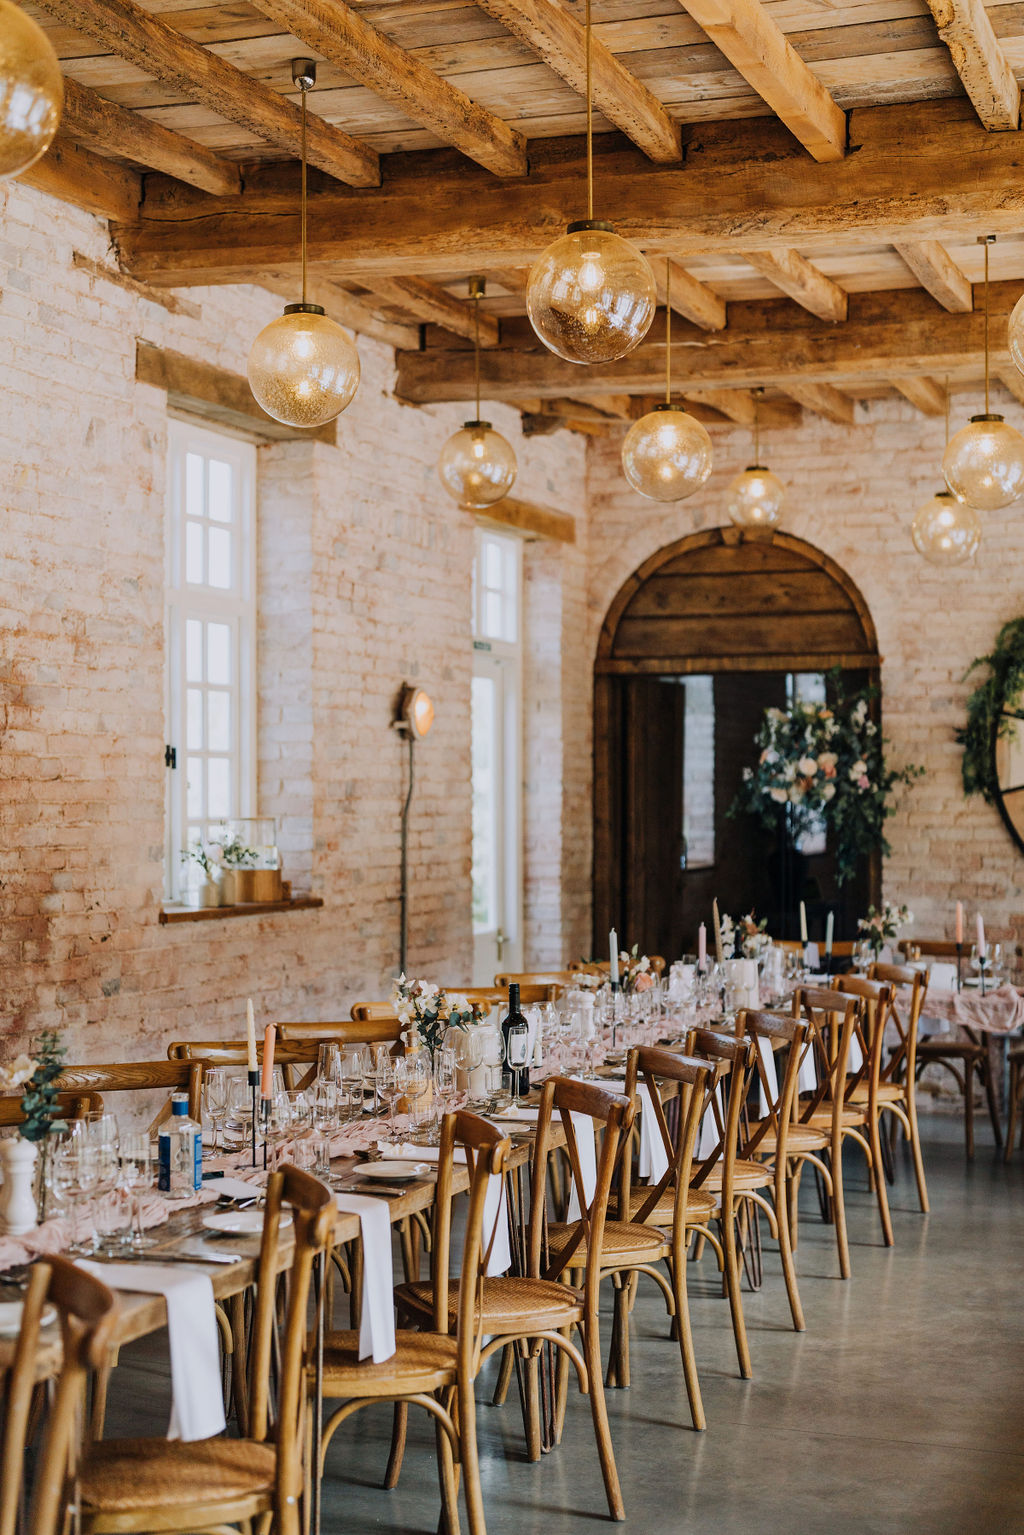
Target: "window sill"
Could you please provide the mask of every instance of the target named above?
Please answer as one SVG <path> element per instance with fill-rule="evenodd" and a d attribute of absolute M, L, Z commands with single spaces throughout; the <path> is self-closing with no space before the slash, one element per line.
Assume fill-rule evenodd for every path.
<path fill-rule="evenodd" d="M 324 904 L 322 898 L 308 895 L 299 895 L 283 901 L 238 904 L 229 906 L 198 908 L 171 905 L 161 909 L 158 920 L 162 924 L 170 924 L 219 920 L 241 917 L 265 915 L 271 913 L 320 908 Z"/>

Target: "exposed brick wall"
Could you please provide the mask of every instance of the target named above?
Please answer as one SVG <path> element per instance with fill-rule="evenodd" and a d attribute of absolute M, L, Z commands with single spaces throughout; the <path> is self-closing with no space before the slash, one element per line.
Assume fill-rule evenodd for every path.
<path fill-rule="evenodd" d="M 882 661 L 883 716 L 893 763 L 924 763 L 928 776 L 903 794 L 887 829 L 893 851 L 884 868 L 884 894 L 912 906 L 918 936 L 952 934 L 952 904 L 959 895 L 970 913 L 982 909 L 991 938 L 1019 941 L 1024 931 L 1024 859 L 1012 844 L 995 809 L 963 796 L 959 777 L 960 753 L 954 739 L 971 685 L 963 676 L 973 658 L 990 650 L 1001 623 L 1024 612 L 1024 587 L 1019 576 L 1020 506 L 985 516 L 984 542 L 974 565 L 944 573 L 924 563 L 910 544 L 909 525 L 915 509 L 941 486 L 944 422 L 924 417 L 903 401 L 885 400 L 859 405 L 855 427 L 845 428 L 805 413 L 801 427 L 766 435 L 761 456 L 788 486 L 782 527 L 828 553 L 857 583 L 874 617 Z M 588 461 L 591 554 L 588 593 L 589 656 L 592 662 L 601 621 L 623 581 L 652 553 L 687 533 L 726 522 L 725 489 L 730 478 L 750 460 L 750 433 L 738 430 L 714 433 L 716 468 L 702 492 L 677 506 L 662 507 L 633 494 L 620 475 L 618 440 L 591 443 Z M 1024 431 L 1024 411 L 1001 387 L 994 392 L 993 408 Z M 953 401 L 952 429 L 984 406 L 979 398 L 962 394 Z"/>
<path fill-rule="evenodd" d="M 166 397 L 134 380 L 136 336 L 241 373 L 252 337 L 279 309 L 278 299 L 252 288 L 189 291 L 178 313 L 73 265 L 73 252 L 107 263 L 109 239 L 101 222 L 19 186 L 0 187 L 0 478 L 5 490 L 0 535 L 0 1033 L 6 1051 L 46 1024 L 65 1029 L 73 1060 L 161 1055 L 170 1038 L 235 1033 L 251 993 L 263 1017 L 345 1017 L 353 1000 L 384 995 L 398 955 L 398 840 L 405 749 L 388 725 L 401 681 L 423 682 L 437 701 L 437 723 L 419 750 L 411 829 L 410 969 L 438 980 L 463 983 L 470 978 L 469 708 L 472 521 L 443 493 L 434 470 L 439 447 L 465 414 L 459 407 L 413 410 L 392 400 L 393 358 L 388 348 L 360 340 L 364 384 L 339 426 L 339 445 L 277 444 L 260 449 L 260 810 L 278 815 L 289 874 L 324 897 L 323 911 L 178 926 L 159 926 L 164 832 L 163 581 Z M 569 435 L 523 442 L 515 412 L 494 405 L 490 416 L 514 443 L 522 467 L 518 493 L 576 515 L 582 511 L 583 444 Z M 569 557 L 580 603 L 583 561 Z"/>

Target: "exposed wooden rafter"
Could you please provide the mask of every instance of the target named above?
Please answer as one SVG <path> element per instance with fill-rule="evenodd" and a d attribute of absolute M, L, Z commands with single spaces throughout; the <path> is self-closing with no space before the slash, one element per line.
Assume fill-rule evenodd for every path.
<path fill-rule="evenodd" d="M 983 0 L 928 0 L 940 36 L 949 49 L 952 61 L 981 121 L 987 129 L 1000 131 L 1015 130 L 1020 126 L 1020 90 L 1012 68 L 995 34 Z"/>
<path fill-rule="evenodd" d="M 380 278 L 373 279 L 371 290 L 376 297 L 424 322 L 435 324 L 456 335 L 472 341 L 475 335 L 475 323 L 472 302 L 454 297 L 437 285 L 415 277 Z M 480 343 L 482 347 L 494 347 L 500 343 L 500 323 L 491 315 L 481 311 L 479 318 Z"/>
<path fill-rule="evenodd" d="M 618 229 L 654 256 L 667 255 L 685 263 L 687 256 L 800 250 L 808 259 L 841 243 L 923 243 L 985 231 L 1018 233 L 1024 224 L 1024 196 L 1019 173 L 1024 140 L 1014 133 L 986 134 L 967 103 L 946 101 L 905 108 L 874 108 L 851 116 L 851 142 L 857 150 L 838 163 L 820 164 L 771 144 L 771 126 L 739 123 L 692 135 L 685 167 L 657 166 L 617 145 L 601 155 L 597 172 L 603 206 L 614 211 Z M 395 157 L 384 187 L 372 197 L 323 183 L 310 192 L 310 250 L 313 263 L 336 264 L 357 282 L 367 275 L 430 274 L 434 281 L 529 264 L 578 208 L 582 163 L 561 148 L 532 156 L 530 176 L 503 182 L 473 166 L 453 165 L 451 154 Z M 130 271 L 170 285 L 248 280 L 252 272 L 294 264 L 297 250 L 294 184 L 269 173 L 246 178 L 247 191 L 237 198 L 212 200 L 183 187 L 147 188 L 146 218 L 115 231 Z M 752 159 L 762 168 L 751 177 Z"/>
<path fill-rule="evenodd" d="M 847 318 L 847 293 L 796 250 L 771 252 L 750 252 L 744 257 L 754 268 L 797 303 L 820 319 L 837 323 Z"/>
<path fill-rule="evenodd" d="M 892 386 L 913 405 L 924 414 L 931 416 L 943 416 L 946 408 L 946 391 L 938 381 L 925 375 L 917 376 L 894 376 L 891 380 Z"/>
<path fill-rule="evenodd" d="M 318 54 L 332 62 L 464 154 L 497 175 L 522 176 L 528 170 L 524 137 L 370 24 L 342 0 L 257 0 L 258 8 Z"/>
<path fill-rule="evenodd" d="M 978 376 L 984 356 L 984 314 L 951 314 L 936 308 L 926 295 L 904 291 L 851 295 L 849 319 L 843 327 L 815 321 L 785 305 L 731 305 L 729 329 L 714 338 L 673 326 L 672 373 L 676 388 L 684 396 L 693 389 L 775 386 L 796 396 L 803 386 L 826 383 L 854 393 L 859 385 L 887 386 L 894 375 Z M 482 387 L 485 397 L 500 400 L 531 394 L 541 398 L 612 391 L 654 396 L 664 375 L 664 325 L 659 315 L 643 347 L 598 370 L 583 370 L 533 346 L 521 349 L 504 346 L 483 355 Z M 470 352 L 427 351 L 400 355 L 397 394 L 414 402 L 467 399 L 472 393 L 473 365 Z M 1020 294 L 1020 283 L 1002 282 L 991 284 L 993 363 L 997 372 L 1008 365 L 1005 320 Z"/>
<path fill-rule="evenodd" d="M 307 282 L 307 296 L 309 301 L 320 305 L 331 318 L 341 325 L 401 350 L 418 348 L 420 338 L 419 327 L 383 319 L 372 311 L 370 307 L 334 282 L 314 275 Z M 295 276 L 291 272 L 271 272 L 262 273 L 254 282 L 290 302 L 296 302 L 300 295 Z"/>
<path fill-rule="evenodd" d="M 968 278 L 952 259 L 941 243 L 935 240 L 912 241 L 896 240 L 895 249 L 923 286 L 945 309 L 954 312 L 968 312 L 973 306 L 972 288 Z"/>
<path fill-rule="evenodd" d="M 239 166 L 139 113 L 124 109 L 66 76 L 64 83 L 63 132 L 76 142 L 101 153 L 132 161 L 185 182 L 211 194 L 228 195 L 241 191 L 241 178 Z"/>
<path fill-rule="evenodd" d="M 45 10 L 75 30 L 85 34 L 198 103 L 296 157 L 300 154 L 300 112 L 297 106 L 208 49 L 203 48 L 141 8 L 134 0 L 39 0 Z M 351 186 L 366 187 L 380 184 L 378 155 L 365 144 L 310 113 L 308 128 L 308 156 L 310 163 Z"/>
<path fill-rule="evenodd" d="M 855 409 L 853 400 L 830 383 L 798 382 L 786 382 L 785 391 L 803 408 L 838 424 L 851 425 L 855 424 Z"/>
<path fill-rule="evenodd" d="M 681 129 L 655 95 L 595 36 L 592 40 L 593 99 L 596 108 L 654 161 L 668 163 L 679 160 L 681 153 Z M 481 8 L 529 46 L 560 78 L 581 95 L 585 89 L 585 32 L 579 21 L 556 0 L 477 0 Z"/>
<path fill-rule="evenodd" d="M 716 331 L 724 329 L 727 322 L 727 309 L 725 301 L 706 284 L 700 281 L 676 262 L 671 262 L 671 309 L 702 329 Z M 655 259 L 652 265 L 656 280 L 659 302 L 663 304 L 666 298 L 666 272 L 664 259 Z"/>
<path fill-rule="evenodd" d="M 840 160 L 846 152 L 846 119 L 841 109 L 794 49 L 776 22 L 767 13 L 758 0 L 682 0 L 684 7 L 726 57 L 818 162 Z"/>
<path fill-rule="evenodd" d="M 100 217 L 115 221 L 131 220 L 137 216 L 142 198 L 142 181 L 138 173 L 76 143 L 59 131 L 47 153 L 17 178 L 21 182 Z"/>

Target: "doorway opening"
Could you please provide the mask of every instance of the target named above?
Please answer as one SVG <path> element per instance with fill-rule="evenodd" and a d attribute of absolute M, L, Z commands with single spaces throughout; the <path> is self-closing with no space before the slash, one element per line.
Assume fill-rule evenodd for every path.
<path fill-rule="evenodd" d="M 846 694 L 879 680 L 879 660 L 874 626 L 863 598 L 850 578 L 820 550 L 786 533 L 748 538 L 729 528 L 691 535 L 661 550 L 630 577 L 613 602 L 601 631 L 595 667 L 594 944 L 612 927 L 644 951 L 671 956 L 694 950 L 698 923 L 709 920 L 713 900 L 734 917 L 754 909 L 777 937 L 795 937 L 797 903 L 806 902 L 810 939 L 823 939 L 828 911 L 834 912 L 836 938 L 855 937 L 856 922 L 880 891 L 879 859 L 868 859 L 842 888 L 837 884 L 833 849 L 823 827 L 813 830 L 795 846 L 787 836 L 766 831 L 749 814 L 729 815 L 765 708 L 785 708 L 793 699 L 828 700 L 837 668 Z"/>

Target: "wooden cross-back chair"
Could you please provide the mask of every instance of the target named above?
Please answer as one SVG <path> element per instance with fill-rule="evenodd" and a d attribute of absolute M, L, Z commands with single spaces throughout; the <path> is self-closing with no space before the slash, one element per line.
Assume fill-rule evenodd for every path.
<path fill-rule="evenodd" d="M 570 970 L 563 971 L 505 972 L 495 974 L 493 986 L 507 998 L 509 984 L 519 984 L 521 1001 L 542 1002 L 555 1000 L 558 994 L 578 982 L 578 974 Z"/>
<path fill-rule="evenodd" d="M 278 1025 L 278 1039 L 285 1047 L 317 1046 L 321 1043 L 336 1043 L 343 1048 L 349 1045 L 386 1043 L 391 1045 L 393 1054 L 403 1053 L 404 1047 L 401 1040 L 402 1025 L 394 1014 L 386 1016 L 323 1022 L 283 1022 Z"/>
<path fill-rule="evenodd" d="M 530 1211 L 523 1274 L 488 1277 L 482 1283 L 480 1328 L 490 1338 L 480 1362 L 514 1344 L 524 1356 L 524 1403 L 528 1457 L 535 1462 L 541 1456 L 539 1365 L 543 1342 L 551 1343 L 559 1350 L 554 1428 L 556 1443 L 561 1439 L 567 1402 L 569 1363 L 574 1364 L 581 1390 L 588 1393 L 609 1512 L 614 1519 L 624 1519 L 624 1509 L 614 1457 L 603 1386 L 598 1313 L 601 1275 L 601 1249 L 614 1173 L 636 1112 L 630 1100 L 596 1085 L 550 1077 L 541 1092 L 531 1177 Z M 573 1228 L 562 1227 L 563 1238 L 557 1245 L 547 1222 L 546 1198 L 550 1162 L 561 1146 L 555 1120 L 561 1128 L 583 1218 Z M 587 1115 L 602 1131 L 595 1191 L 589 1201 L 583 1186 L 576 1135 L 571 1113 Z M 400 1313 L 427 1327 L 435 1314 L 433 1284 L 416 1282 L 400 1286 L 396 1292 Z M 448 1286 L 449 1317 L 454 1317 L 459 1290 Z M 583 1285 L 570 1285 L 565 1279 L 570 1270 L 583 1272 Z M 574 1328 L 582 1332 L 582 1353 L 570 1338 Z"/>
<path fill-rule="evenodd" d="M 169 1062 L 185 1062 L 199 1067 L 198 1085 L 201 1105 L 202 1076 L 206 1069 L 213 1067 L 245 1067 L 247 1062 L 247 1045 L 245 1039 L 235 1040 L 195 1040 L 170 1042 L 167 1051 Z M 315 1077 L 318 1039 L 305 1039 L 300 1041 L 285 1043 L 277 1041 L 275 1047 L 274 1064 L 281 1068 L 288 1089 L 305 1089 Z M 262 1063 L 263 1043 L 261 1038 L 257 1043 L 257 1060 Z M 193 1118 L 200 1117 L 189 1107 Z"/>
<path fill-rule="evenodd" d="M 76 1120 L 84 1118 L 87 1114 L 101 1112 L 103 1108 L 103 1098 L 98 1092 L 87 1091 L 85 1092 L 58 1092 L 57 1101 L 59 1112 L 57 1117 L 66 1120 Z M 24 1120 L 20 1097 L 6 1096 L 0 1098 L 0 1128 L 14 1127 L 20 1125 Z"/>
<path fill-rule="evenodd" d="M 938 940 L 918 939 L 905 939 L 900 941 L 897 947 L 908 961 L 927 957 L 932 958 L 957 959 L 957 947 L 954 940 L 943 938 Z"/>
<path fill-rule="evenodd" d="M 434 1416 L 443 1513 L 442 1528 L 458 1530 L 456 1463 L 462 1466 L 470 1535 L 486 1535 L 476 1444 L 474 1383 L 481 1361 L 482 1334 L 480 1297 L 495 1233 L 484 1229 L 484 1204 L 490 1177 L 501 1177 L 511 1144 L 502 1132 L 474 1114 L 461 1111 L 445 1116 L 442 1126 L 432 1227 L 430 1310 L 419 1330 L 399 1329 L 394 1356 L 378 1364 L 359 1357 L 359 1334 L 355 1331 L 329 1331 L 324 1341 L 323 1396 L 341 1402 L 324 1427 L 321 1467 L 333 1434 L 348 1417 L 365 1406 L 389 1400 L 396 1402 L 395 1432 L 385 1485 L 395 1486 L 401 1467 L 408 1405 L 418 1405 Z M 449 1277 L 453 1218 L 455 1150 L 464 1153 L 471 1179 L 460 1278 L 455 1284 Z"/>
<path fill-rule="evenodd" d="M 720 1080 L 717 1065 L 654 1047 L 633 1047 L 626 1058 L 625 1095 L 635 1102 L 642 1078 L 668 1165 L 663 1177 L 647 1186 L 632 1187 L 630 1156 L 624 1156 L 617 1199 L 618 1222 L 650 1223 L 650 1229 L 666 1236 L 658 1253 L 630 1266 L 631 1275 L 650 1271 L 649 1263 L 665 1262 L 671 1286 L 665 1297 L 670 1315 L 674 1316 L 693 1428 L 703 1431 L 706 1422 L 694 1352 L 687 1288 L 687 1251 L 692 1231 L 713 1213 L 714 1202 L 708 1194 L 691 1195 L 690 1183 L 699 1124 L 708 1106 L 710 1086 Z M 630 1288 L 617 1288 L 609 1366 L 612 1384 L 629 1385 L 628 1319 L 629 1308 L 620 1297 L 630 1297 L 636 1285 L 631 1277 Z M 678 1131 L 674 1136 L 662 1102 L 660 1083 L 675 1083 Z M 651 1275 L 665 1289 L 656 1270 Z"/>
<path fill-rule="evenodd" d="M 574 975 L 581 973 L 606 976 L 610 973 L 610 960 L 576 960 L 569 963 L 569 972 Z M 659 955 L 647 955 L 651 972 L 659 977 L 663 974 L 666 967 L 666 961 L 664 957 Z"/>
<path fill-rule="evenodd" d="M 975 1078 L 984 1087 L 988 1111 L 997 1147 L 1002 1147 L 1003 1140 L 994 1079 L 988 1044 L 978 1031 L 966 1026 L 958 1028 L 954 1024 L 952 1033 L 917 1039 L 914 1075 L 917 1080 L 929 1065 L 940 1066 L 953 1077 L 963 1097 L 966 1158 L 973 1160 L 975 1151 L 974 1104 Z M 912 946 L 918 953 L 936 957 L 956 958 L 956 945 L 943 941 L 922 941 Z"/>
<path fill-rule="evenodd" d="M 87 1378 L 106 1367 L 111 1336 L 116 1322 L 118 1305 L 115 1295 L 106 1285 L 65 1259 L 55 1256 L 34 1264 L 30 1271 L 13 1363 L 5 1383 L 4 1428 L 0 1460 L 0 1535 L 64 1535 L 81 1454 Z M 35 1470 L 28 1520 L 23 1526 L 19 1517 L 33 1404 L 39 1377 L 42 1313 L 49 1303 L 59 1312 L 61 1337 L 60 1364 L 52 1390 L 43 1439 Z"/>
<path fill-rule="evenodd" d="M 287 1165 L 272 1174 L 267 1185 L 254 1310 L 246 1438 L 217 1437 L 190 1442 L 149 1439 L 106 1440 L 92 1445 L 83 1457 L 79 1481 L 81 1535 L 133 1535 L 137 1532 L 191 1532 L 256 1520 L 276 1535 L 302 1535 L 305 1476 L 306 1374 L 311 1367 L 311 1345 L 307 1337 L 307 1311 L 314 1265 L 331 1244 L 336 1211 L 331 1191 L 309 1174 Z M 294 1249 L 280 1333 L 277 1327 L 277 1256 L 282 1215 L 287 1206 L 292 1213 Z M 277 1407 L 272 1421 L 270 1383 L 274 1359 L 277 1363 Z"/>
<path fill-rule="evenodd" d="M 910 966 L 885 964 L 878 961 L 869 968 L 870 979 L 890 985 L 894 990 L 889 1009 L 889 1021 L 896 1034 L 896 1041 L 881 1069 L 877 1096 L 880 1109 L 893 1115 L 893 1133 L 897 1122 L 902 1125 L 912 1153 L 921 1212 L 928 1212 L 929 1206 L 920 1136 L 917 1117 L 916 1094 L 919 1022 L 928 985 L 926 973 Z M 900 997 L 900 987 L 910 987 L 909 1001 Z"/>
<path fill-rule="evenodd" d="M 1009 1077 L 1008 1088 L 1008 1118 L 1004 1156 L 1005 1161 L 1011 1161 L 1018 1118 L 1021 1118 L 1021 1146 L 1024 1147 L 1024 1115 L 1021 1110 L 1024 1105 L 1024 1044 L 1017 1044 L 1010 1047 L 1008 1054 Z"/>
<path fill-rule="evenodd" d="M 883 1106 L 880 1092 L 885 1033 L 892 1006 L 893 986 L 888 983 L 852 975 L 835 977 L 832 988 L 846 995 L 862 998 L 864 1005 L 855 1024 L 855 1034 L 864 1058 L 864 1070 L 860 1079 L 848 1084 L 844 1097 L 847 1106 L 864 1106 L 866 1112 L 865 1127 L 869 1151 L 870 1174 L 875 1190 L 884 1243 L 887 1247 L 895 1244 L 887 1195 L 888 1169 L 883 1153 L 880 1129 Z"/>
<path fill-rule="evenodd" d="M 190 1117 L 200 1119 L 201 1097 L 201 1072 L 186 1059 L 99 1064 L 65 1065 L 53 1082 L 57 1090 L 72 1097 L 100 1097 L 99 1108 L 104 1106 L 103 1100 L 109 1095 L 125 1092 L 134 1095 L 144 1090 L 159 1089 L 166 1091 L 166 1096 L 150 1127 L 152 1132 L 170 1115 L 170 1097 L 173 1092 L 188 1092 Z"/>
<path fill-rule="evenodd" d="M 870 1163 L 870 1145 L 861 1133 L 867 1119 L 867 1108 L 846 1102 L 846 1093 L 863 1078 L 864 1063 L 851 1080 L 848 1076 L 850 1049 L 863 1008 L 863 1000 L 823 987 L 798 987 L 793 994 L 792 1016 L 808 1023 L 807 1051 L 814 1063 L 817 1086 L 800 1095 L 795 1110 L 798 1124 L 827 1133 L 827 1163 L 815 1150 L 805 1153 L 796 1169 L 791 1190 L 791 1203 L 797 1203 L 801 1171 L 808 1162 L 814 1166 L 825 1184 L 835 1229 L 841 1278 L 850 1278 L 849 1242 L 846 1221 L 842 1151 L 845 1138 L 855 1136 Z"/>
<path fill-rule="evenodd" d="M 796 1276 L 792 1239 L 794 1217 L 790 1196 L 795 1169 L 808 1151 L 822 1150 L 826 1142 L 823 1134 L 794 1124 L 799 1069 L 806 1036 L 806 1026 L 798 1020 L 759 1010 L 744 1010 L 737 1014 L 737 1036 L 749 1039 L 754 1047 L 753 1081 L 757 1088 L 757 1106 L 752 1112 L 748 1096 L 741 1122 L 741 1139 L 736 1162 L 736 1178 L 743 1193 L 767 1215 L 770 1228 L 779 1242 L 780 1256 L 794 1330 L 806 1330 Z M 780 1074 L 775 1054 L 784 1054 L 784 1067 Z"/>

